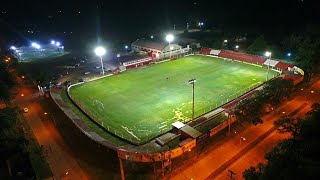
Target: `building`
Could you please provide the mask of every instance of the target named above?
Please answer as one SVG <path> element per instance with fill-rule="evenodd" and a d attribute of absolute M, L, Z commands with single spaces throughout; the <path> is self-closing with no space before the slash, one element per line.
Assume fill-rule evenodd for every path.
<path fill-rule="evenodd" d="M 172 55 L 180 53 L 184 50 L 181 46 L 175 43 L 171 43 L 169 47 L 169 43 L 151 40 L 143 39 L 138 39 L 131 44 L 131 47 L 132 51 L 136 52 L 140 52 L 143 51 L 148 53 L 153 58 L 159 58 L 166 57 L 170 56 L 170 52 Z"/>

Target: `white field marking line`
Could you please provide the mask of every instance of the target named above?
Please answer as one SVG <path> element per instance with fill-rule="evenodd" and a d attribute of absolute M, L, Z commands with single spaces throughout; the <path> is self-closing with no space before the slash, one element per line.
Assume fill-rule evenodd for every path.
<path fill-rule="evenodd" d="M 133 132 L 129 131 L 129 128 L 128 127 L 120 126 L 123 128 L 130 134 L 138 140 L 140 141 L 140 140 L 136 135 L 135 136 Z"/>
<path fill-rule="evenodd" d="M 166 124 L 158 128 L 161 129 L 166 129 L 164 128 L 168 125 Z"/>
<path fill-rule="evenodd" d="M 104 107 L 103 103 L 98 100 L 94 100 L 94 105 L 98 107 L 99 110 L 104 109 Z"/>

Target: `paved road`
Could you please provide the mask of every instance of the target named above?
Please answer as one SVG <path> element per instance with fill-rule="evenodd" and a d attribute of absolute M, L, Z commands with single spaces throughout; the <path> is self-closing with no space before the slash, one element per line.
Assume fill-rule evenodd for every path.
<path fill-rule="evenodd" d="M 27 107 L 29 111 L 23 115 L 25 115 L 26 119 L 29 124 L 38 143 L 44 148 L 45 156 L 53 173 L 55 179 L 77 179 L 75 180 L 89 179 L 86 173 L 81 168 L 64 142 L 58 131 L 56 129 L 48 120 L 49 116 L 45 115 L 43 109 L 38 101 L 37 93 L 32 92 L 30 88 L 24 85 L 22 79 L 18 78 L 18 81 L 22 86 L 15 100 L 15 102 L 23 108 Z M 20 95 L 23 94 L 23 96 Z"/>
<path fill-rule="evenodd" d="M 264 123 L 257 126 L 250 126 L 241 131 L 238 132 L 227 138 L 217 146 L 206 151 L 195 161 L 191 164 L 182 165 L 182 167 L 172 172 L 169 176 L 170 179 L 214 179 L 218 178 L 222 179 L 227 178 L 226 173 L 228 169 L 233 168 L 237 171 L 237 174 L 242 174 L 242 172 L 246 167 L 257 164 L 261 160 L 263 160 L 264 154 L 274 147 L 275 142 L 280 142 L 285 136 L 277 134 L 273 127 L 273 122 L 283 114 L 298 115 L 303 115 L 309 110 L 313 102 L 320 101 L 320 80 L 317 80 L 311 87 L 301 90 L 294 99 L 284 103 L 277 111 L 263 117 Z M 237 176 L 237 178 L 241 178 L 242 176 Z M 252 157 L 252 161 L 248 161 Z M 246 157 L 247 161 L 244 161 Z"/>

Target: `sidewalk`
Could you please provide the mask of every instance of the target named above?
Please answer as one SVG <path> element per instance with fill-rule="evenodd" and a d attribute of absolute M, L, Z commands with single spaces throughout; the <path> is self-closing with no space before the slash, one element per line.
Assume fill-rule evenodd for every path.
<path fill-rule="evenodd" d="M 272 114 L 264 116 L 262 119 L 264 120 L 263 124 L 255 126 L 252 125 L 240 132 L 230 131 L 235 134 L 233 134 L 229 137 L 225 138 L 224 142 L 222 142 L 220 146 L 213 149 L 210 149 L 197 159 L 193 165 L 186 167 L 182 167 L 172 173 L 170 179 L 176 179 L 180 180 L 189 179 L 205 179 L 211 175 L 210 179 L 214 178 L 222 172 L 223 172 L 226 165 L 228 166 L 231 164 L 227 164 L 230 160 L 242 151 L 250 144 L 255 142 L 259 143 L 258 138 L 262 136 L 267 132 L 272 133 L 275 129 L 273 125 L 274 120 L 278 119 L 282 114 L 288 114 L 296 110 L 300 106 L 306 102 L 296 100 L 292 100 L 287 103 L 277 110 L 281 113 L 273 112 Z M 244 154 L 249 151 L 249 148 Z M 264 140 L 262 138 L 260 141 Z M 266 138 L 267 136 L 263 137 Z"/>

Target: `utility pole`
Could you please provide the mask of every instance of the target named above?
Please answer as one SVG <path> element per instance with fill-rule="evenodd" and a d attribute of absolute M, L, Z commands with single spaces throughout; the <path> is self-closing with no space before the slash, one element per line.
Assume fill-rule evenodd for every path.
<path fill-rule="evenodd" d="M 235 175 L 236 175 L 233 171 L 229 170 L 227 171 L 231 174 L 227 175 L 229 176 L 229 180 L 235 180 Z"/>
<path fill-rule="evenodd" d="M 188 84 L 192 84 L 192 122 L 194 119 L 194 98 L 195 100 L 194 96 L 194 92 L 195 88 L 194 90 L 196 79 L 192 79 L 188 81 Z"/>
<path fill-rule="evenodd" d="M 124 170 L 123 167 L 122 160 L 119 156 L 120 168 L 121 176 L 121 180 L 125 180 Z"/>

